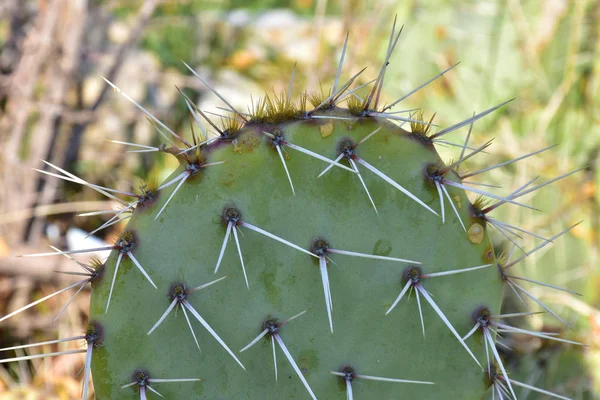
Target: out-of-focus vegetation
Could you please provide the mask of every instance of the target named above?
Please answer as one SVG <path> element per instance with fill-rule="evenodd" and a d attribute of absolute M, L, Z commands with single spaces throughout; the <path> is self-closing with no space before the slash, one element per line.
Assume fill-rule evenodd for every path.
<path fill-rule="evenodd" d="M 502 186 L 505 194 L 539 175 L 541 182 L 583 166 L 583 170 L 526 199 L 545 212 L 532 213 L 512 206 L 498 211 L 497 218 L 547 237 L 575 222 L 585 221 L 570 233 L 524 262 L 528 277 L 582 293 L 581 297 L 533 285 L 530 290 L 550 304 L 575 327 L 562 333 L 568 338 L 589 344 L 584 349 L 570 348 L 521 337 L 507 336 L 503 351 L 517 379 L 579 399 L 598 398 L 600 391 L 600 274 L 598 255 L 600 216 L 598 162 L 600 147 L 600 3 L 593 0 L 401 1 L 367 2 L 363 0 L 228 1 L 158 0 L 135 38 L 141 11 L 153 1 L 9 0 L 0 9 L 0 133 L 4 151 L 0 160 L 2 203 L 0 213 L 0 314 L 6 314 L 30 298 L 36 298 L 62 287 L 51 271 L 24 277 L 14 272 L 13 255 L 41 248 L 49 241 L 64 247 L 70 228 L 95 229 L 103 219 L 74 217 L 75 213 L 93 210 L 102 199 L 76 185 L 37 182 L 24 190 L 22 185 L 11 186 L 7 175 L 23 173 L 23 181 L 39 179 L 29 168 L 42 168 L 38 158 L 49 159 L 92 182 L 128 191 L 143 179 L 165 177 L 173 168 L 172 160 L 153 155 L 125 154 L 125 149 L 106 140 L 121 140 L 156 146 L 161 138 L 138 110 L 111 92 L 99 97 L 105 85 L 98 75 L 108 76 L 117 59 L 115 83 L 176 131 L 187 132 L 190 118 L 175 85 L 211 112 L 221 113 L 219 100 L 195 79 L 180 61 L 187 62 L 242 110 L 267 91 L 286 91 L 292 69 L 296 66 L 295 96 L 305 87 L 312 91 L 330 88 L 346 31 L 351 35 L 342 77 L 348 78 L 366 65 L 368 70 L 356 81 L 357 86 L 374 78 L 384 53 L 394 14 L 405 27 L 386 79 L 384 95 L 389 103 L 458 61 L 461 65 L 399 104 L 393 110 L 423 108 L 426 117 L 437 112 L 435 122 L 444 127 L 515 96 L 513 102 L 475 124 L 471 144 L 476 147 L 495 137 L 494 146 L 468 164 L 473 170 L 558 143 L 555 148 L 517 164 L 487 172 L 485 182 Z M 79 398 L 72 380 L 82 362 L 66 355 L 55 360 L 0 368 L 0 399 L 54 399 Z M 49 323 L 67 296 L 0 326 L 0 348 L 27 341 L 79 334 L 85 321 L 86 296 L 81 297 L 78 310 L 67 313 L 58 324 Z M 61 22 L 78 12 L 85 20 L 76 46 L 68 41 L 70 32 L 55 26 L 48 40 L 55 40 L 33 76 L 28 75 L 22 62 L 32 56 L 27 39 L 45 29 L 44 20 L 57 6 Z M 52 60 L 74 46 L 73 67 L 61 77 Z M 522 323 L 540 330 L 562 329 L 552 320 L 541 315 Z M 16 112 L 26 112 L 18 146 L 13 146 Z M 522 310 L 519 301 L 507 292 L 506 311 Z M 100 234 L 108 241 L 123 227 L 118 225 Z M 524 234 L 522 248 L 531 249 L 539 242 Z M 442 149 L 445 158 L 458 158 L 459 148 Z M 462 144 L 467 127 L 448 138 Z M 498 251 L 506 248 L 502 236 L 496 238 Z M 47 236 L 49 224 L 63 234 Z M 31 84 L 29 95 L 20 89 Z M 61 78 L 60 96 L 54 95 Z M 532 393 L 519 398 L 538 398 Z"/>

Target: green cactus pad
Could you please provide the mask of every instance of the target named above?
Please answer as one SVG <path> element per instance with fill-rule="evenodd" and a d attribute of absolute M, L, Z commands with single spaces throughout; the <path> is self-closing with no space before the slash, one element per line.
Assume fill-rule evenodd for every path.
<path fill-rule="evenodd" d="M 275 329 L 317 399 L 344 399 L 347 395 L 343 378 L 330 373 L 349 367 L 357 374 L 351 382 L 355 399 L 441 398 L 446 399 L 480 399 L 489 389 L 486 376 L 421 293 L 419 297 L 425 331 L 423 335 L 415 288 L 385 315 L 407 283 L 405 271 L 420 271 L 424 274 L 495 264 L 489 267 L 458 274 L 425 278 L 419 281 L 461 337 L 473 327 L 472 312 L 482 305 L 499 314 L 503 287 L 492 246 L 479 220 L 474 217 L 464 190 L 445 185 L 467 231 L 463 228 L 445 197 L 445 221 L 357 161 L 364 160 L 440 214 L 440 195 L 428 172 L 443 163 L 431 144 L 381 118 L 355 116 L 340 108 L 319 111 L 320 118 L 290 119 L 276 124 L 249 123 L 229 137 L 203 147 L 194 175 L 185 180 L 159 217 L 155 218 L 179 182 L 161 190 L 155 202 L 136 209 L 127 229 L 133 234 L 131 253 L 159 289 L 154 288 L 123 249 L 107 314 L 106 308 L 119 251 L 114 251 L 107 263 L 104 277 L 93 289 L 91 319 L 103 326 L 103 344 L 94 349 L 92 371 L 98 399 L 140 399 L 138 384 L 120 388 L 136 380 L 135 375 L 157 379 L 200 378 L 200 381 L 148 385 L 170 399 L 307 399 L 311 397 L 271 331 L 244 352 L 239 352 L 265 329 Z M 292 144 L 333 160 L 339 155 L 340 143 L 358 143 L 379 127 L 378 131 L 354 149 L 357 167 L 378 211 L 376 213 L 357 174 L 337 166 L 317 177 L 330 164 L 285 144 Z M 418 261 L 422 264 L 361 257 L 327 250 L 325 260 L 331 295 L 333 334 L 330 329 L 319 259 L 306 253 L 324 250 L 314 244 L 319 240 L 327 241 L 328 249 Z M 184 299 L 198 313 L 243 364 L 245 370 L 190 312 L 181 310 Z M 484 342 L 479 334 L 467 343 L 482 366 L 486 363 Z M 374 381 L 359 375 L 431 382 L 435 385 Z M 214 273 L 228 226 L 232 226 L 218 273 Z M 171 304 L 175 308 L 149 336 L 148 333 Z M 235 229 L 249 284 L 247 288 L 234 235 Z M 283 325 L 268 325 L 265 321 L 283 321 L 306 310 L 304 314 Z M 306 251 L 300 250 L 251 228 L 259 228 Z M 294 195 L 276 145 L 283 154 L 294 189 Z M 166 182 L 182 174 L 188 166 L 182 158 L 182 165 Z M 193 293 L 189 290 L 223 277 L 228 277 Z M 273 339 L 276 347 L 278 381 L 273 367 Z M 197 348 L 185 316 L 193 328 L 202 351 Z M 450 170 L 445 179 L 457 180 Z M 350 168 L 347 158 L 338 162 Z"/>

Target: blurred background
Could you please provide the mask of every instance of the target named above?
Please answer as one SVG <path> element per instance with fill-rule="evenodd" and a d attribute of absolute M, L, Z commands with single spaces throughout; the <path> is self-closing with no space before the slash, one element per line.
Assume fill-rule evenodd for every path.
<path fill-rule="evenodd" d="M 185 61 L 242 111 L 266 92 L 286 90 L 295 65 L 294 95 L 330 89 L 347 30 L 351 33 L 341 80 L 368 66 L 354 86 L 373 80 L 384 57 L 394 14 L 405 27 L 386 75 L 383 100 L 392 101 L 457 62 L 461 65 L 402 102 L 403 109 L 422 108 L 426 118 L 437 112 L 435 122 L 444 128 L 515 96 L 516 100 L 475 124 L 471 144 L 476 147 L 496 137 L 488 153 L 474 157 L 468 166 L 471 171 L 555 144 L 560 146 L 521 162 L 486 173 L 485 182 L 503 186 L 499 193 L 508 193 L 538 175 L 541 182 L 584 166 L 584 170 L 526 197 L 541 213 L 510 206 L 495 211 L 496 218 L 548 237 L 579 221 L 584 221 L 565 236 L 526 259 L 519 268 L 527 277 L 577 291 L 579 296 L 535 285 L 526 286 L 574 327 L 570 331 L 543 314 L 514 322 L 527 329 L 561 332 L 564 337 L 589 345 L 576 348 L 520 335 L 505 336 L 502 351 L 515 379 L 577 399 L 600 398 L 600 273 L 598 258 L 600 218 L 598 156 L 600 149 L 600 3 L 596 0 L 506 0 L 484 1 L 406 0 L 401 1 L 331 0 L 1 0 L 0 5 L 0 317 L 75 282 L 75 277 L 54 272 L 73 269 L 67 258 L 19 258 L 15 255 L 49 251 L 49 245 L 70 249 L 94 247 L 92 240 L 112 242 L 124 225 L 119 223 L 97 233 L 94 239 L 83 238 L 108 219 L 104 216 L 82 217 L 77 214 L 114 208 L 118 205 L 88 188 L 42 175 L 32 168 L 45 169 L 43 158 L 90 182 L 128 192 L 147 179 L 163 180 L 176 166 L 171 158 L 153 153 L 128 153 L 109 139 L 156 146 L 162 139 L 142 113 L 102 81 L 104 76 L 180 134 L 189 134 L 190 116 L 176 86 L 197 102 L 202 109 L 217 112 L 222 104 L 181 62 Z M 0 365 L 0 399 L 80 399 L 83 356 L 67 356 Z M 86 287 L 55 323 L 56 314 L 75 292 L 61 294 L 0 324 L 0 348 L 81 334 L 86 325 L 89 294 Z M 48 346 L 20 352 L 0 352 L 0 358 L 77 348 L 80 343 Z M 509 291 L 504 302 L 505 312 L 524 311 Z M 445 159 L 458 158 L 460 148 L 439 148 Z M 525 235 L 520 242 L 524 250 L 534 248 L 540 241 Z M 467 127 L 450 134 L 448 139 L 462 144 Z M 532 392 L 521 391 L 519 399 L 544 398 Z M 507 247 L 502 237 L 494 237 L 498 253 Z"/>

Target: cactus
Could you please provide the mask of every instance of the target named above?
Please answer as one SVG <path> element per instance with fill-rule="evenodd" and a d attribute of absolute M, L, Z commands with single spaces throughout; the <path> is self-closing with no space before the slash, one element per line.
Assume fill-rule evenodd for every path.
<path fill-rule="evenodd" d="M 7 318 L 66 290 L 92 285 L 89 329 L 81 336 L 65 339 L 87 342 L 86 357 L 83 399 L 88 398 L 90 373 L 98 399 L 193 398 L 222 399 L 320 399 L 417 398 L 478 399 L 485 397 L 516 398 L 515 388 L 520 385 L 541 393 L 549 392 L 512 379 L 496 347 L 499 333 L 518 333 L 578 345 L 573 341 L 512 326 L 509 318 L 530 313 L 501 314 L 502 295 L 508 290 L 533 303 L 566 325 L 562 317 L 526 289 L 526 284 L 544 284 L 513 273 L 511 267 L 567 232 L 569 228 L 547 239 L 491 217 L 497 207 L 527 207 L 517 199 L 569 174 L 533 186 L 534 180 L 504 196 L 496 195 L 469 179 L 487 171 L 538 154 L 545 149 L 478 171 L 465 172 L 464 161 L 484 151 L 491 142 L 474 149 L 468 145 L 474 122 L 508 103 L 497 105 L 446 128 L 438 129 L 430 115 L 390 111 L 402 100 L 450 70 L 446 70 L 385 107 L 379 102 L 387 66 L 400 34 L 394 24 L 385 60 L 367 96 L 362 99 L 351 86 L 360 73 L 344 83 L 340 81 L 347 41 L 344 46 L 335 82 L 328 94 L 304 95 L 292 102 L 293 76 L 287 93 L 267 96 L 242 113 L 220 96 L 229 112 L 220 126 L 185 96 L 186 105 L 202 133 L 186 139 L 177 134 L 138 104 L 167 142 L 161 148 L 123 143 L 141 151 L 170 153 L 181 164 L 163 184 L 145 184 L 136 192 L 121 192 L 95 185 L 55 166 L 55 177 L 85 185 L 121 202 L 123 206 L 102 228 L 129 217 L 128 226 L 111 247 L 112 254 L 104 263 L 80 264 L 85 279 L 2 318 Z M 539 245 L 522 255 L 496 254 L 488 233 L 493 228 L 520 249 L 518 235 L 529 234 L 539 239 Z M 448 145 L 443 135 L 464 127 L 470 129 L 456 162 L 444 163 L 434 145 Z M 84 251 L 55 251 L 32 256 L 66 255 Z M 1 360 L 5 362 L 33 358 L 27 356 Z M 467 194 L 482 196 L 471 203 Z M 206 122 L 216 135 L 207 135 Z"/>

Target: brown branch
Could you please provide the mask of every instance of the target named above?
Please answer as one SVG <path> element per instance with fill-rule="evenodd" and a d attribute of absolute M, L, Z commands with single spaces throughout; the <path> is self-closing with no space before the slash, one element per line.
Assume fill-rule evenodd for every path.
<path fill-rule="evenodd" d="M 77 213 L 90 212 L 105 209 L 110 209 L 116 206 L 118 204 L 113 201 L 82 201 L 78 202 L 60 203 L 56 204 L 42 205 L 36 207 L 13 211 L 5 214 L 0 214 L 0 225 L 24 220 L 33 216 L 37 217 L 69 213 Z"/>
<path fill-rule="evenodd" d="M 6 113 L 0 120 L 0 132 L 5 132 L 0 139 L 4 162 L 0 171 L 2 176 L 0 180 L 2 192 L 1 196 L 0 207 L 4 212 L 22 206 L 23 198 L 27 198 L 28 193 L 23 192 L 22 188 L 25 180 L 23 174 L 24 169 L 20 163 L 19 152 L 25 132 L 26 125 L 29 115 L 29 108 L 27 104 L 32 97 L 42 65 L 48 57 L 51 47 L 51 40 L 58 21 L 59 12 L 58 7 L 51 7 L 39 12 L 34 27 L 25 39 L 21 59 L 14 71 L 10 76 L 10 80 L 2 85 L 6 89 L 8 101 L 6 108 Z M 21 226 L 14 226 L 7 230 L 10 238 L 14 241 L 20 236 L 14 233 L 20 231 Z"/>
<path fill-rule="evenodd" d="M 137 15 L 130 34 L 128 40 L 121 45 L 116 54 L 111 67 L 106 75 L 106 79 L 110 81 L 114 81 L 120 69 L 123 64 L 130 49 L 138 43 L 144 28 L 161 0 L 148 0 L 144 2 Z M 105 85 L 98 97 L 90 109 L 93 111 L 97 109 L 102 103 L 110 86 Z"/>
<path fill-rule="evenodd" d="M 111 66 L 106 74 L 106 78 L 111 81 L 115 80 L 126 58 L 128 51 L 138 43 L 144 28 L 161 0 L 146 0 L 138 12 L 130 35 L 127 41 L 120 46 L 117 51 Z M 71 135 L 62 166 L 67 169 L 71 169 L 79 157 L 79 152 L 81 145 L 82 138 L 89 121 L 74 125 L 72 131 Z M 95 112 L 103 102 L 108 91 L 109 86 L 105 85 L 98 97 L 91 107 L 87 111 Z"/>
<path fill-rule="evenodd" d="M 80 268 L 75 263 L 62 256 L 46 257 L 19 257 L 20 254 L 31 254 L 43 251 L 49 251 L 49 249 L 40 250 L 40 248 L 23 246 L 12 249 L 13 253 L 7 256 L 0 256 L 0 275 L 9 276 L 24 276 L 38 282 L 61 282 L 65 284 L 75 283 L 83 278 L 80 276 L 60 274 L 54 271 L 76 271 Z"/>
<path fill-rule="evenodd" d="M 60 44 L 60 57 L 55 58 L 51 64 L 46 77 L 47 78 L 45 102 L 59 104 L 63 103 L 67 92 L 71 85 L 80 57 L 80 50 L 87 19 L 87 5 L 85 1 L 70 1 L 62 6 L 61 23 L 56 32 L 56 42 Z M 49 160 L 55 163 L 60 163 L 54 157 L 62 123 L 61 116 L 55 110 L 42 108 L 40 119 L 33 134 L 36 140 L 29 147 L 28 165 L 39 165 L 41 159 Z M 60 183 L 56 179 L 46 180 L 38 176 L 38 179 L 30 178 L 25 188 L 26 193 L 38 190 L 40 194 L 36 200 L 36 204 L 50 204 L 53 200 Z M 43 221 L 34 218 L 34 223 L 28 226 L 26 236 L 31 244 L 36 244 L 42 236 L 43 230 Z"/>
<path fill-rule="evenodd" d="M 48 58 L 52 44 L 51 40 L 57 25 L 60 7 L 55 6 L 46 8 L 38 17 L 36 26 L 26 39 L 24 46 L 24 52 L 17 68 L 11 76 L 10 89 L 10 100 L 7 107 L 8 112 L 0 123 L 4 127 L 12 126 L 11 132 L 4 147 L 5 160 L 13 165 L 18 163 L 19 148 L 22 142 L 29 113 L 28 107 L 23 106 L 21 98 L 27 100 L 31 98 L 44 61 Z M 65 0 L 58 0 L 58 4 Z"/>

